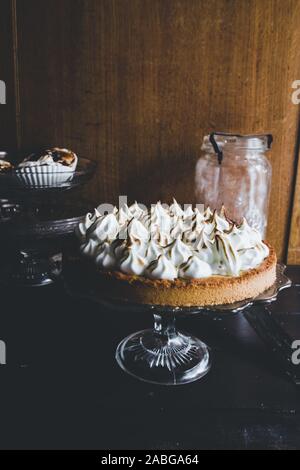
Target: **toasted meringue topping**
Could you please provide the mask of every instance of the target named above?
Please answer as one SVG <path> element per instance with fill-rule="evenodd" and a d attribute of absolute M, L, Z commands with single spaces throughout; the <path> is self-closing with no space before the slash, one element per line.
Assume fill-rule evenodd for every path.
<path fill-rule="evenodd" d="M 146 212 L 143 210 L 137 202 L 136 200 L 134 204 L 133 204 L 129 207 L 129 211 L 133 218 L 139 219 L 144 216 Z"/>
<path fill-rule="evenodd" d="M 173 280 L 178 277 L 178 272 L 176 268 L 172 262 L 165 255 L 161 255 L 149 265 L 146 272 L 148 278 L 157 279 Z"/>
<path fill-rule="evenodd" d="M 99 246 L 99 242 L 90 238 L 83 243 L 81 244 L 80 249 L 81 253 L 86 256 L 92 258 L 94 258 Z"/>
<path fill-rule="evenodd" d="M 159 257 L 159 255 L 163 254 L 164 249 L 163 248 L 162 246 L 158 244 L 155 240 L 150 240 L 149 244 L 148 244 L 145 252 L 145 256 L 147 264 L 148 265 Z"/>
<path fill-rule="evenodd" d="M 103 243 L 103 244 L 99 246 L 95 254 L 95 262 L 98 267 L 106 269 L 113 269 L 116 265 L 116 259 L 114 255 L 114 252 L 110 243 L 106 242 Z"/>
<path fill-rule="evenodd" d="M 167 250 L 167 253 L 174 266 L 179 266 L 186 261 L 190 257 L 192 253 L 190 248 L 179 238 L 176 239 L 176 240 L 172 242 L 169 246 Z"/>
<path fill-rule="evenodd" d="M 170 207 L 169 211 L 171 215 L 179 217 L 183 217 L 184 213 L 184 211 L 174 198 L 173 199 L 173 203 Z"/>
<path fill-rule="evenodd" d="M 186 210 L 184 212 L 184 216 L 183 216 L 185 219 L 191 217 L 195 216 L 194 215 L 194 211 L 192 207 L 193 206 L 188 206 Z"/>
<path fill-rule="evenodd" d="M 219 232 L 216 235 L 216 245 L 219 256 L 220 262 L 223 261 L 226 267 L 226 272 L 231 275 L 236 276 L 239 274 L 241 266 L 240 259 L 237 252 L 233 247 L 230 242 L 229 238 L 225 235 Z"/>
<path fill-rule="evenodd" d="M 78 160 L 77 155 L 72 151 L 68 149 L 55 147 L 51 149 L 42 151 L 38 153 L 31 154 L 22 161 L 18 166 L 20 168 L 27 167 L 50 166 L 56 166 L 61 165 L 75 168 L 77 164 Z"/>
<path fill-rule="evenodd" d="M 209 264 L 204 261 L 203 261 L 198 257 L 196 255 L 192 255 L 185 263 L 180 266 L 179 271 L 179 277 L 184 278 L 192 278 L 194 279 L 199 278 L 203 278 L 208 277 L 212 275 L 212 270 Z"/>
<path fill-rule="evenodd" d="M 77 236 L 82 242 L 85 241 L 86 237 L 87 230 L 95 223 L 97 219 L 101 217 L 101 216 L 97 209 L 95 209 L 93 214 L 89 213 L 87 214 L 82 222 L 80 222 L 75 231 Z"/>
<path fill-rule="evenodd" d="M 145 276 L 154 279 L 196 278 L 207 277 L 211 275 L 237 276 L 243 271 L 257 267 L 269 254 L 269 248 L 262 240 L 259 232 L 249 226 L 245 219 L 239 226 L 227 218 L 223 207 L 219 213 L 208 208 L 203 213 L 189 206 L 184 211 L 175 199 L 169 208 L 159 202 L 147 212 L 136 202 L 130 207 L 125 205 L 119 210 L 115 207 L 112 213 L 101 217 L 97 211 L 93 215 L 87 214 L 86 218 L 79 224 L 76 233 L 81 243 L 81 252 L 86 256 L 93 258 L 100 269 L 112 270 L 117 269 L 125 273 Z"/>
<path fill-rule="evenodd" d="M 146 267 L 146 264 L 144 258 L 137 253 L 133 248 L 126 250 L 124 258 L 121 259 L 120 262 L 119 266 L 121 271 L 128 274 L 138 275 L 142 275 L 143 274 Z"/>
<path fill-rule="evenodd" d="M 115 215 L 116 214 L 111 213 L 107 215 L 99 218 L 90 228 L 87 232 L 87 236 L 95 240 L 99 240 L 99 242 L 103 242 L 108 240 L 112 241 L 117 238 L 120 230 L 120 226 Z"/>
<path fill-rule="evenodd" d="M 118 212 L 118 221 L 121 226 L 125 225 L 128 221 L 132 219 L 133 216 L 130 211 L 127 205 L 126 204 L 123 208 L 122 206 Z"/>
<path fill-rule="evenodd" d="M 128 235 L 130 239 L 134 242 L 140 242 L 148 240 L 149 236 L 149 233 L 145 226 L 141 223 L 138 219 L 132 218 L 128 225 Z"/>
<path fill-rule="evenodd" d="M 13 165 L 9 162 L 5 160 L 0 159 L 0 172 L 2 171 L 6 171 L 12 169 L 13 169 Z"/>

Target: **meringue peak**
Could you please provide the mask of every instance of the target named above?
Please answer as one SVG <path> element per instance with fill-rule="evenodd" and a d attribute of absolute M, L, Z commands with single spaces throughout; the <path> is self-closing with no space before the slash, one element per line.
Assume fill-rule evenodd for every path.
<path fill-rule="evenodd" d="M 164 255 L 159 255 L 159 257 L 155 260 L 151 262 L 147 269 L 147 276 L 153 279 L 157 279 L 174 280 L 176 277 L 177 279 L 178 271 L 172 262 Z"/>
<path fill-rule="evenodd" d="M 174 198 L 170 207 L 159 202 L 148 211 L 136 202 L 129 207 L 125 204 L 119 210 L 115 208 L 111 213 L 102 216 L 97 210 L 85 216 L 76 229 L 76 234 L 80 242 L 80 250 L 84 256 L 94 259 L 99 269 L 117 269 L 128 274 L 148 276 L 152 279 L 174 279 L 179 276 L 189 278 L 207 277 L 209 275 L 226 275 L 237 276 L 242 272 L 257 266 L 268 256 L 269 248 L 263 241 L 258 231 L 251 227 L 244 218 L 240 224 L 235 223 L 227 217 L 224 205 L 219 212 L 208 207 L 202 212 L 190 205 L 183 208 Z"/>

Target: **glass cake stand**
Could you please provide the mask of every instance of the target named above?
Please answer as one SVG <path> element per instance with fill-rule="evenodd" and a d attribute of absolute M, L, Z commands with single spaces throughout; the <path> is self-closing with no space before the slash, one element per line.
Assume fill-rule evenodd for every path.
<path fill-rule="evenodd" d="M 62 251 L 72 242 L 75 228 L 84 217 L 85 213 L 93 206 L 88 202 L 81 201 L 74 203 L 65 202 L 59 207 L 37 204 L 31 208 L 0 199 L 0 230 L 0 240 L 3 250 L 1 254 L 0 281 L 5 284 L 10 283 L 30 287 L 37 287 L 49 285 L 56 281 L 61 272 L 62 258 Z"/>
<path fill-rule="evenodd" d="M 190 315 L 209 315 L 215 318 L 223 317 L 227 314 L 234 314 L 251 309 L 256 305 L 264 305 L 274 301 L 279 291 L 291 286 L 291 281 L 284 275 L 285 265 L 277 264 L 277 279 L 275 284 L 265 292 L 256 298 L 227 305 L 199 307 L 178 307 L 138 304 L 109 299 L 105 299 L 105 294 L 94 288 L 91 283 L 84 286 L 82 276 L 74 284 L 74 269 L 72 269 L 72 283 L 67 282 L 67 287 L 71 294 L 84 296 L 99 302 L 104 306 L 115 311 L 134 311 L 142 313 L 152 313 L 154 317 L 154 328 L 139 331 L 130 335 L 121 341 L 116 350 L 116 360 L 120 367 L 129 374 L 143 381 L 163 385 L 177 385 L 189 383 L 197 380 L 206 375 L 211 367 L 211 360 L 208 346 L 195 336 L 185 332 L 178 331 L 175 325 L 176 317 Z"/>
<path fill-rule="evenodd" d="M 48 285 L 56 281 L 61 270 L 62 260 L 62 250 L 71 240 L 75 229 L 93 205 L 78 196 L 78 191 L 93 177 L 97 164 L 87 158 L 79 157 L 76 171 L 56 172 L 49 167 L 38 176 L 35 171 L 30 169 L 20 176 L 17 169 L 0 174 L 0 240 L 1 248 L 0 283 L 12 283 L 24 286 L 36 287 Z"/>

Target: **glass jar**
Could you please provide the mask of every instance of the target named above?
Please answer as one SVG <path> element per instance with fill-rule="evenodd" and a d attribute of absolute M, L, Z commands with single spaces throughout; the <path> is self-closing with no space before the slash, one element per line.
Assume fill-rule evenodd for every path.
<path fill-rule="evenodd" d="M 198 161 L 196 166 L 195 189 L 197 202 L 218 210 L 224 205 L 228 216 L 239 223 L 244 216 L 250 225 L 256 228 L 264 238 L 266 232 L 268 209 L 272 172 L 271 164 L 264 154 L 271 148 L 272 140 L 272 135 L 236 135 L 216 132 L 204 137 L 202 148 L 202 154 Z"/>

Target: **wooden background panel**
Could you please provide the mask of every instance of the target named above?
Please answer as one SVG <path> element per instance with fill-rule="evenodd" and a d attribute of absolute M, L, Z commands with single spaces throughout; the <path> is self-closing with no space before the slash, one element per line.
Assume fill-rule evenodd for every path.
<path fill-rule="evenodd" d="M 296 184 L 292 212 L 291 227 L 289 243 L 288 252 L 288 264 L 300 264 L 300 147 L 299 149 L 298 166 Z M 300 146 L 300 139 L 299 144 Z"/>
<path fill-rule="evenodd" d="M 45 145 L 68 145 L 79 153 L 98 160 L 99 166 L 97 176 L 85 192 L 96 202 L 115 202 L 120 193 L 143 202 L 153 202 L 160 198 L 168 202 L 174 194 L 181 202 L 194 201 L 193 183 L 195 163 L 198 157 L 203 136 L 213 129 L 243 133 L 273 132 L 275 141 L 271 157 L 274 172 L 269 227 L 269 238 L 281 256 L 286 251 L 288 220 L 291 201 L 297 127 L 297 107 L 291 103 L 291 84 L 299 76 L 300 7 L 299 0 L 171 0 L 40 0 L 17 1 L 21 111 L 21 138 L 23 151 Z"/>
<path fill-rule="evenodd" d="M 17 150 L 19 142 L 17 128 L 17 115 L 16 102 L 18 95 L 17 86 L 17 67 L 15 67 L 16 33 L 16 10 L 14 1 L 6 0 L 0 0 L 0 80 L 4 81 L 6 86 L 6 104 L 0 104 L 0 151 L 3 150 L 13 152 Z"/>

